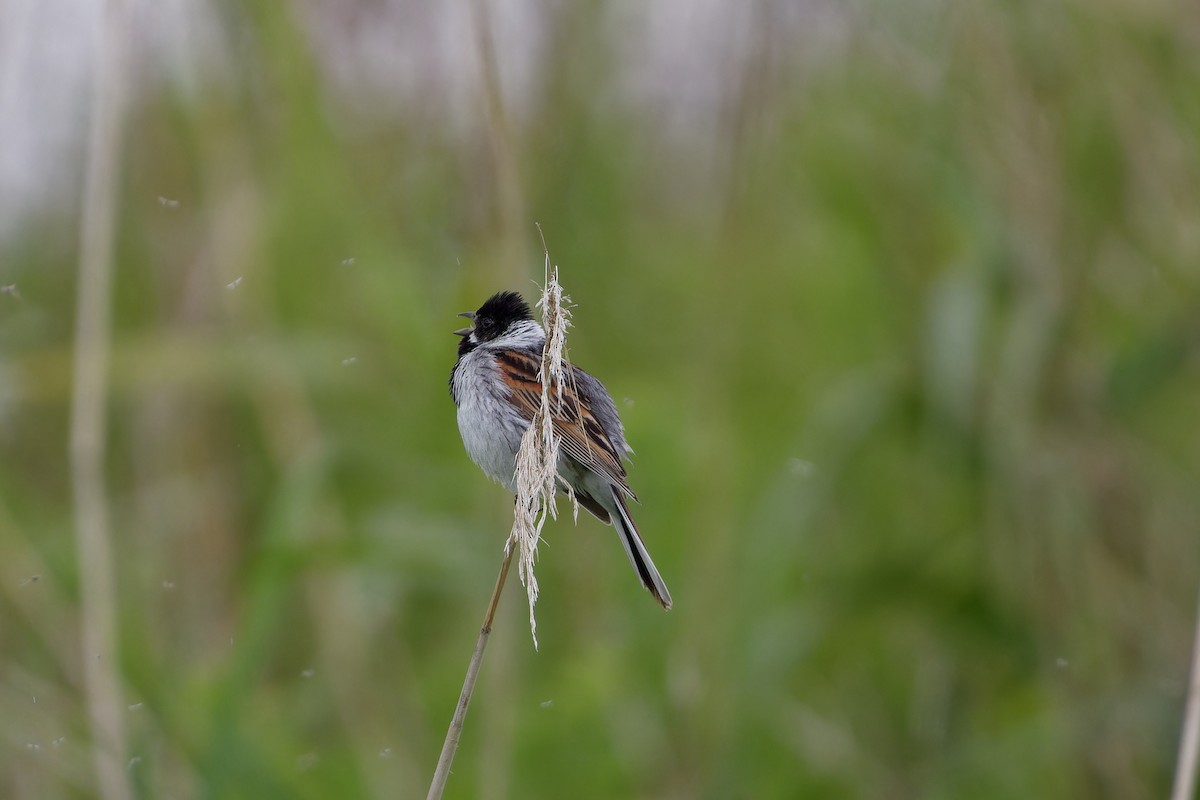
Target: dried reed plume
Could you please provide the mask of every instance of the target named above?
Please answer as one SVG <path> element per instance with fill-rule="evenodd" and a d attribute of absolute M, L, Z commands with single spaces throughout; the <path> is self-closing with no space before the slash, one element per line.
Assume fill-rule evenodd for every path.
<path fill-rule="evenodd" d="M 462 691 L 447 733 L 427 798 L 433 800 L 441 798 L 458 745 L 501 593 L 513 558 L 514 550 L 518 553 L 518 573 L 527 590 L 531 635 L 537 648 L 535 610 L 538 586 L 534 570 L 541 531 L 548 515 L 556 518 L 555 494 L 560 437 L 554 429 L 552 409 L 556 390 L 560 403 L 565 360 L 563 355 L 570 314 L 566 307 L 569 300 L 558 283 L 557 268 L 552 266 L 543 236 L 545 283 L 537 306 L 541 308 L 546 337 L 539 374 L 542 385 L 541 405 L 523 437 L 516 459 L 517 495 L 511 532 L 505 544 L 502 564 L 468 668 Z M 570 489 L 566 487 L 577 516 L 578 506 Z"/>
<path fill-rule="evenodd" d="M 535 606 L 538 595 L 538 585 L 534 571 L 540 534 L 547 517 L 557 518 L 555 496 L 558 456 L 561 438 L 554 429 L 553 403 L 561 404 L 564 375 L 564 353 L 566 332 L 570 325 L 569 298 L 563 294 L 558 278 L 557 267 L 553 267 L 543 238 L 545 284 L 538 305 L 542 310 L 542 321 L 546 336 L 539 375 L 542 387 L 540 408 L 523 436 L 516 463 L 517 496 L 514 511 L 514 522 L 506 549 L 516 545 L 519 551 L 518 573 L 527 591 L 531 632 L 535 648 L 537 648 Z M 572 501 L 577 516 L 578 506 L 570 487 L 562 483 Z"/>

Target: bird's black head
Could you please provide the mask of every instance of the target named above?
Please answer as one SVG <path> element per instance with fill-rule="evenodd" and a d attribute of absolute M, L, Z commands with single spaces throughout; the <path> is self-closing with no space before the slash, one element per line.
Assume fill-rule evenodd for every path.
<path fill-rule="evenodd" d="M 476 337 L 481 341 L 489 341 L 496 338 L 509 328 L 513 322 L 533 319 L 530 307 L 518 293 L 510 291 L 503 291 L 492 296 L 479 308 L 474 317 Z"/>
<path fill-rule="evenodd" d="M 515 322 L 533 319 L 530 307 L 518 293 L 511 291 L 502 291 L 492 296 L 475 313 L 467 312 L 461 315 L 473 319 L 474 328 L 457 331 L 462 337 L 459 347 L 460 356 L 471 350 L 480 343 L 491 341 L 502 335 Z"/>

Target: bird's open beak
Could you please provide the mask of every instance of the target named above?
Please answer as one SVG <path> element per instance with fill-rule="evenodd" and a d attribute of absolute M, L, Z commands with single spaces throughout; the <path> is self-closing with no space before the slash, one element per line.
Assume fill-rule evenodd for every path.
<path fill-rule="evenodd" d="M 453 332 L 456 336 L 465 337 L 471 334 L 473 330 L 473 327 L 462 328 Z M 468 318 L 473 321 L 476 315 L 475 312 L 461 312 L 457 316 Z"/>

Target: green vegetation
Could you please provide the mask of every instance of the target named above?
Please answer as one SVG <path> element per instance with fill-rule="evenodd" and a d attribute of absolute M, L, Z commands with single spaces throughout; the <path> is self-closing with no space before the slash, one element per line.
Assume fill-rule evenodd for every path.
<path fill-rule="evenodd" d="M 446 386 L 461 312 L 502 287 L 537 295 L 540 223 L 576 308 L 569 355 L 604 380 L 620 406 L 635 455 L 636 518 L 676 600 L 667 614 L 640 588 L 613 533 L 590 518 L 549 524 L 539 566 L 538 651 L 532 649 L 520 587 L 508 585 L 447 791 L 449 798 L 1126 798 L 1166 796 L 1174 765 L 1200 574 L 1200 55 L 1196 10 L 1184 2 L 852 4 L 836 42 L 812 54 L 763 9 L 750 63 L 731 63 L 721 108 L 678 139 L 656 110 L 615 100 L 618 53 L 591 3 L 559 9 L 531 107 L 488 136 L 482 97 L 473 134 L 421 110 L 369 113 L 337 101 L 291 15 L 266 2 L 240 17 L 227 78 L 186 97 L 166 87 L 142 96 L 128 122 L 118 241 L 107 480 L 112 510 L 130 773 L 141 798 L 418 798 L 427 789 L 511 522 L 511 500 L 464 456 Z M 66 453 L 77 227 L 72 207 L 5 244 L 0 267 L 0 337 L 0 795 L 21 798 L 94 797 L 80 663 L 78 589 Z"/>

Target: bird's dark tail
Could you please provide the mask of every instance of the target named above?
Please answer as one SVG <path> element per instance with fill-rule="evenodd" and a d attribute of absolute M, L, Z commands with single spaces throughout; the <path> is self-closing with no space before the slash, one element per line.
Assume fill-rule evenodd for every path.
<path fill-rule="evenodd" d="M 670 609 L 672 605 L 671 596 L 661 576 L 657 570 L 632 519 L 625 499 L 616 487 L 612 487 L 611 492 L 618 513 L 611 515 L 611 520 L 621 538 L 625 551 L 644 585 L 665 609 Z"/>

